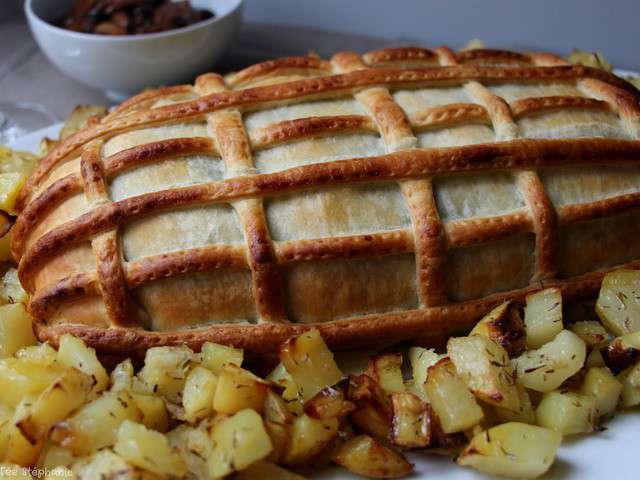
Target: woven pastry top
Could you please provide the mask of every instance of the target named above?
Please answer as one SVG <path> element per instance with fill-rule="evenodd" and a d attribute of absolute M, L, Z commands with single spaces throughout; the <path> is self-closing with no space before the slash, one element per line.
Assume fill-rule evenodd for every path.
<path fill-rule="evenodd" d="M 433 337 L 468 326 L 488 304 L 554 283 L 576 297 L 594 291 L 604 269 L 640 259 L 640 111 L 637 92 L 624 81 L 601 70 L 569 65 L 554 55 L 487 50 L 453 51 L 445 47 L 432 50 L 412 47 L 375 51 L 362 55 L 340 52 L 327 61 L 314 56 L 276 59 L 225 76 L 206 73 L 190 84 L 147 91 L 125 102 L 99 122 L 62 142 L 42 161 L 23 189 L 20 200 L 23 210 L 13 230 L 13 249 L 41 339 L 54 340 L 61 333 L 72 330 L 103 350 L 116 351 L 184 341 L 196 346 L 205 340 L 227 341 L 255 351 L 269 350 L 274 342 L 309 324 L 322 324 L 334 346 L 371 345 L 414 336 Z"/>

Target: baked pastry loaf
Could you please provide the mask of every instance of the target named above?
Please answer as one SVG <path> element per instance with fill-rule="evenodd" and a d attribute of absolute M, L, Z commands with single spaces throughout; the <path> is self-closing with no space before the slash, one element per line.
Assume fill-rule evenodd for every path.
<path fill-rule="evenodd" d="M 570 299 L 595 293 L 604 272 L 615 265 L 638 265 L 640 254 L 640 114 L 637 91 L 624 81 L 601 70 L 571 65 L 550 54 L 521 54 L 508 51 L 395 48 L 365 54 L 339 53 L 327 61 L 313 56 L 269 61 L 226 76 L 206 73 L 191 84 L 144 92 L 122 104 L 100 122 L 64 141 L 43 160 L 24 188 L 12 245 L 22 283 L 29 293 L 38 336 L 55 344 L 60 333 L 73 332 L 104 353 L 132 353 L 156 345 L 184 342 L 197 349 L 204 340 L 230 343 L 256 353 L 272 352 L 282 339 L 316 324 L 333 348 L 374 347 L 406 339 L 428 342 L 470 327 L 487 309 L 504 298 L 520 298 L 533 289 L 558 285 Z"/>

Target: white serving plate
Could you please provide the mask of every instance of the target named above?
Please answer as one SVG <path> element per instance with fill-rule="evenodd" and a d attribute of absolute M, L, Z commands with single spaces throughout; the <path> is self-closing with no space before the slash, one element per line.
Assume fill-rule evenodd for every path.
<path fill-rule="evenodd" d="M 605 424 L 606 429 L 601 432 L 586 436 L 571 439 L 562 444 L 553 468 L 542 478 L 560 480 L 631 480 L 640 479 L 640 410 L 620 414 L 611 421 Z M 490 478 L 467 468 L 457 466 L 450 458 L 411 452 L 406 455 L 415 465 L 415 474 L 408 478 L 414 479 L 461 480 L 478 480 Z M 18 139 L 10 145 L 13 149 L 37 151 L 40 140 L 45 136 L 57 138 L 62 122 L 33 132 Z M 316 480 L 359 479 L 342 468 L 329 468 L 304 473 L 311 478 Z M 360 364 L 357 354 L 348 354 L 351 358 L 342 359 L 341 363 L 344 371 L 352 370 L 346 364 Z"/>

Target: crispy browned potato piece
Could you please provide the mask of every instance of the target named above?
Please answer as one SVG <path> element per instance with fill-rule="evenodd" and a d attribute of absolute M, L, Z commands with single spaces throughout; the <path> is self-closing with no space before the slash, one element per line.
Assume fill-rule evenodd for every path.
<path fill-rule="evenodd" d="M 356 405 L 356 409 L 350 414 L 350 418 L 355 427 L 361 431 L 370 435 L 378 439 L 385 440 L 388 438 L 391 424 L 392 413 L 392 409 L 390 400 L 386 394 L 375 381 L 368 376 L 363 374 L 358 376 L 352 375 L 349 379 L 348 399 Z"/>
<path fill-rule="evenodd" d="M 406 460 L 403 455 L 386 447 L 372 437 L 365 435 L 361 435 L 352 438 L 339 448 L 337 452 L 333 455 L 333 460 L 350 471 L 359 475 L 370 478 L 399 478 L 410 474 L 413 470 L 413 465 Z"/>
<path fill-rule="evenodd" d="M 405 387 L 401 370 L 403 361 L 402 353 L 392 353 L 390 354 L 377 355 L 370 358 L 365 373 L 380 385 L 382 389 L 388 393 L 401 392 L 405 391 Z"/>
<path fill-rule="evenodd" d="M 524 323 L 515 304 L 511 302 L 505 302 L 492 309 L 473 329 L 469 335 L 479 335 L 488 338 L 504 348 L 511 357 L 519 356 L 525 349 L 525 340 L 526 336 L 525 332 Z"/>
<path fill-rule="evenodd" d="M 345 379 L 334 386 L 325 388 L 305 403 L 304 408 L 305 413 L 314 418 L 322 420 L 332 418 L 336 418 L 340 419 L 354 410 L 356 406 L 350 401 L 346 400 L 348 386 L 349 382 Z"/>

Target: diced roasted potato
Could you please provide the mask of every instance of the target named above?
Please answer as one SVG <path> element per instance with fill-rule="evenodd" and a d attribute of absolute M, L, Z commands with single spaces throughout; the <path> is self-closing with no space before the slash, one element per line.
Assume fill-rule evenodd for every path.
<path fill-rule="evenodd" d="M 25 175 L 29 175 L 38 161 L 38 157 L 30 152 L 13 150 L 6 146 L 0 145 L 0 173 L 17 172 L 24 173 Z"/>
<path fill-rule="evenodd" d="M 168 430 L 170 421 L 169 416 L 165 402 L 162 397 L 137 393 L 131 393 L 132 400 L 141 412 L 141 417 L 138 421 L 148 428 L 164 433 Z"/>
<path fill-rule="evenodd" d="M 399 478 L 410 474 L 413 470 L 413 465 L 406 460 L 401 454 L 390 449 L 371 437 L 366 435 L 361 435 L 352 438 L 342 445 L 333 456 L 333 460 L 350 471 L 358 475 L 370 478 Z"/>
<path fill-rule="evenodd" d="M 559 332 L 563 329 L 562 312 L 562 295 L 560 289 L 556 288 L 550 288 L 531 294 L 527 295 L 524 319 L 526 330 L 526 344 L 528 348 L 533 349 L 538 348 L 554 339 Z"/>
<path fill-rule="evenodd" d="M 209 470 L 207 461 L 213 448 L 213 444 L 209 432 L 212 427 L 212 423 L 210 419 L 206 419 L 196 427 L 189 426 L 185 424 L 180 425 L 166 434 L 167 438 L 172 449 L 180 455 L 184 462 L 190 475 L 198 479 L 210 479 Z"/>
<path fill-rule="evenodd" d="M 233 364 L 237 366 L 241 366 L 243 361 L 243 350 L 228 346 L 209 342 L 206 342 L 202 347 L 200 357 L 201 355 L 201 363 L 207 368 L 217 375 L 221 373 L 223 366 L 227 364 Z"/>
<path fill-rule="evenodd" d="M 289 410 L 297 415 L 301 414 L 303 411 L 303 402 L 297 385 L 282 363 L 279 363 L 276 367 L 267 377 L 268 380 L 283 388 L 282 397 L 287 404 Z"/>
<path fill-rule="evenodd" d="M 392 412 L 391 401 L 383 390 L 369 377 L 363 374 L 358 376 L 352 375 L 349 378 L 348 399 L 356 405 L 356 409 L 349 415 L 352 422 L 359 430 L 372 436 L 377 439 L 386 440 L 390 431 Z"/>
<path fill-rule="evenodd" d="M 22 286 L 18 277 L 17 269 L 13 268 L 9 268 L 5 273 L 0 282 L 0 303 L 12 304 L 15 303 L 22 303 L 26 304 L 28 300 L 28 296 Z"/>
<path fill-rule="evenodd" d="M 500 423 L 513 422 L 517 422 L 531 424 L 535 424 L 535 414 L 529 394 L 522 385 L 518 384 L 516 388 L 519 396 L 519 405 L 518 409 L 514 411 L 499 407 L 495 407 L 494 410 L 496 416 Z"/>
<path fill-rule="evenodd" d="M 136 466 L 162 476 L 184 476 L 187 472 L 186 467 L 180 456 L 171 450 L 167 437 L 164 434 L 148 429 L 143 425 L 125 419 L 118 429 L 114 451 L 129 463 Z"/>
<path fill-rule="evenodd" d="M 289 409 L 284 399 L 272 390 L 268 389 L 263 410 L 264 425 L 271 439 L 274 448 L 267 460 L 278 463 L 281 459 L 285 452 L 289 441 L 289 429 L 294 419 L 294 416 Z"/>
<path fill-rule="evenodd" d="M 429 368 L 426 389 L 431 405 L 440 421 L 444 433 L 452 433 L 469 429 L 479 423 L 484 415 L 482 410 L 477 403 L 473 395 L 462 379 L 457 376 L 455 367 L 449 358 L 441 359 L 436 365 Z"/>
<path fill-rule="evenodd" d="M 519 397 L 516 385 L 515 374 L 506 350 L 493 341 L 481 336 L 473 335 L 474 336 L 452 338 L 448 340 L 447 349 L 448 353 L 458 375 L 475 395 L 487 403 L 509 410 L 518 411 L 519 407 Z"/>
<path fill-rule="evenodd" d="M 44 444 L 44 440 L 40 439 L 33 443 L 25 437 L 12 420 L 9 418 L 0 422 L 0 452 L 3 453 L 3 457 L 5 462 L 11 463 L 23 466 L 30 466 L 36 463 Z"/>
<path fill-rule="evenodd" d="M 590 368 L 585 377 L 581 388 L 581 392 L 586 395 L 591 395 L 595 397 L 596 401 L 596 411 L 598 416 L 602 416 L 612 414 L 615 410 L 621 395 L 623 388 L 622 384 L 617 380 L 607 368 L 602 367 L 600 368 Z"/>
<path fill-rule="evenodd" d="M 15 208 L 15 204 L 19 193 L 26 180 L 27 176 L 25 173 L 13 172 L 7 173 L 0 173 L 0 209 L 12 215 L 16 215 L 18 213 Z"/>
<path fill-rule="evenodd" d="M 106 480 L 160 480 L 160 477 L 150 472 L 143 470 L 128 463 L 120 456 L 108 449 L 104 449 L 97 452 L 91 456 L 82 458 L 72 466 L 72 470 L 77 476 L 79 480 L 91 480 L 95 479 Z"/>
<path fill-rule="evenodd" d="M 618 373 L 629 366 L 636 364 L 640 361 L 640 332 L 635 332 L 614 339 L 607 347 L 602 350 L 603 357 L 606 364 L 614 373 Z"/>
<path fill-rule="evenodd" d="M 388 393 L 401 392 L 405 391 L 405 387 L 401 369 L 402 369 L 403 358 L 401 353 L 374 355 L 369 361 L 365 373 L 375 381 Z"/>
<path fill-rule="evenodd" d="M 110 390 L 115 392 L 132 389 L 134 370 L 133 365 L 130 359 L 126 359 L 115 366 L 110 375 Z"/>
<path fill-rule="evenodd" d="M 640 271 L 623 269 L 609 273 L 604 277 L 596 305 L 596 312 L 606 328 L 616 336 L 623 336 L 640 330 Z"/>
<path fill-rule="evenodd" d="M 184 415 L 186 420 L 193 423 L 211 414 L 213 407 L 213 401 L 218 378 L 208 369 L 200 366 L 196 366 L 188 373 L 185 383 L 182 398 L 184 409 Z"/>
<path fill-rule="evenodd" d="M 346 393 L 348 386 L 348 380 L 345 379 L 334 386 L 325 388 L 305 403 L 304 408 L 305 413 L 314 418 L 322 420 L 332 418 L 341 418 L 355 409 L 355 405 L 346 399 Z"/>
<path fill-rule="evenodd" d="M 541 392 L 549 392 L 559 387 L 562 383 L 580 370 L 584 364 L 586 356 L 586 346 L 583 340 L 569 330 L 562 330 L 552 341 L 544 345 L 539 349 L 526 352 L 515 360 L 518 381 L 525 387 Z"/>
<path fill-rule="evenodd" d="M 280 359 L 298 387 L 302 398 L 305 401 L 311 398 L 324 388 L 336 384 L 343 376 L 335 362 L 332 353 L 328 348 L 317 329 L 312 329 L 284 343 L 280 351 Z"/>
<path fill-rule="evenodd" d="M 596 398 L 591 395 L 587 395 L 575 392 L 565 391 L 554 391 L 545 394 L 536 411 L 536 422 L 541 426 L 558 432 L 564 435 L 568 435 L 593 432 L 596 427 L 598 416 L 596 410 Z"/>
<path fill-rule="evenodd" d="M 98 105 L 77 105 L 65 122 L 60 132 L 60 139 L 63 139 L 74 134 L 87 127 L 88 124 L 104 116 L 108 113 L 107 107 Z"/>
<path fill-rule="evenodd" d="M 0 306 L 0 358 L 13 356 L 20 348 L 31 345 L 35 345 L 37 341 L 32 328 L 32 321 L 23 304 L 18 303 Z"/>
<path fill-rule="evenodd" d="M 142 381 L 148 385 L 154 393 L 156 392 L 163 396 L 172 403 L 180 403 L 185 381 L 193 355 L 192 350 L 185 346 L 177 347 L 153 347 L 146 351 L 144 366 L 138 375 Z"/>
<path fill-rule="evenodd" d="M 64 334 L 59 341 L 57 360 L 63 366 L 76 368 L 91 377 L 93 382 L 91 393 L 95 395 L 109 386 L 109 376 L 105 369 L 98 359 L 95 350 L 87 345 L 80 339 L 69 334 Z"/>
<path fill-rule="evenodd" d="M 246 409 L 240 411 L 216 424 L 211 433 L 211 439 L 213 443 L 213 447 L 208 458 L 209 475 L 213 478 L 221 478 L 235 471 L 241 471 L 257 461 L 265 459 L 271 452 L 273 448 L 270 438 L 265 429 L 260 415 L 254 409 Z"/>
<path fill-rule="evenodd" d="M 568 61 L 573 64 L 579 64 L 601 69 L 609 72 L 613 70 L 613 66 L 608 62 L 600 52 L 590 52 L 575 48 L 567 58 Z"/>
<path fill-rule="evenodd" d="M 431 439 L 431 426 L 430 421 L 432 416 L 429 405 L 424 402 L 418 397 L 412 393 L 405 392 L 391 394 L 393 412 L 392 427 L 390 436 L 391 442 L 395 445 L 405 448 L 424 448 L 430 445 Z"/>
<path fill-rule="evenodd" d="M 585 363 L 585 367 L 589 368 L 594 367 L 602 367 L 606 366 L 601 350 L 597 348 L 593 348 L 587 356 Z"/>
<path fill-rule="evenodd" d="M 24 398 L 17 406 L 14 416 L 14 422 L 24 436 L 34 443 L 46 437 L 55 423 L 63 419 L 72 411 L 84 403 L 87 398 L 92 386 L 91 378 L 85 374 L 73 368 L 68 368 L 65 373 L 54 382 L 34 400 L 29 397 Z"/>
<path fill-rule="evenodd" d="M 24 397 L 31 395 L 37 396 L 54 382 L 58 378 L 64 373 L 64 368 L 56 364 L 50 365 L 43 364 L 40 362 L 27 359 L 7 358 L 0 360 L 0 391 L 2 394 L 0 397 L 0 403 L 4 404 L 10 407 L 16 407 Z"/>
<path fill-rule="evenodd" d="M 511 358 L 519 355 L 525 350 L 525 327 L 518 311 L 511 302 L 503 302 L 488 313 L 472 330 L 470 335 L 478 335 L 486 338 L 496 343 L 505 349 Z"/>
<path fill-rule="evenodd" d="M 618 375 L 618 379 L 622 382 L 623 386 L 621 405 L 625 408 L 628 408 L 640 405 L 640 364 L 636 364 L 635 366 L 629 368 Z"/>
<path fill-rule="evenodd" d="M 336 418 L 331 418 L 324 420 L 315 419 L 305 414 L 295 418 L 291 426 L 290 440 L 283 458 L 282 463 L 286 465 L 298 465 L 306 462 L 310 460 L 322 451 L 337 435 L 339 422 Z"/>
<path fill-rule="evenodd" d="M 57 351 L 47 343 L 39 343 L 41 344 L 27 346 L 22 348 L 16 352 L 15 357 L 26 362 L 31 363 L 31 362 L 39 364 L 43 366 L 53 366 L 57 359 Z"/>
<path fill-rule="evenodd" d="M 458 458 L 457 462 L 461 465 L 470 466 L 486 474 L 493 475 L 527 479 L 536 478 L 547 472 L 554 460 L 556 452 L 562 438 L 560 434 L 548 429 L 522 423 L 512 422 L 496 426 L 473 437 L 469 445 Z"/>
<path fill-rule="evenodd" d="M 119 427 L 126 420 L 137 422 L 141 420 L 142 414 L 129 393 L 123 392 L 106 392 L 94 400 L 84 405 L 70 417 L 56 424 L 51 435 L 52 440 L 59 445 L 67 449 L 77 456 L 84 456 L 105 447 L 114 445 Z"/>
<path fill-rule="evenodd" d="M 594 347 L 598 348 L 604 346 L 609 340 L 610 336 L 600 322 L 596 321 L 580 321 L 570 325 L 569 329 L 575 333 L 590 347 Z"/>
<path fill-rule="evenodd" d="M 234 364 L 226 364 L 223 368 L 218 378 L 213 399 L 213 409 L 217 412 L 228 414 L 232 414 L 247 408 L 251 408 L 261 413 L 267 392 L 272 384 L 265 380 L 258 377 L 252 373 Z"/>
<path fill-rule="evenodd" d="M 235 478 L 239 480 L 306 480 L 304 477 L 281 467 L 275 464 L 264 461 L 260 461 L 250 465 L 249 467 L 239 472 Z"/>
<path fill-rule="evenodd" d="M 425 401 L 428 401 L 425 388 L 427 379 L 427 373 L 429 368 L 437 363 L 443 356 L 437 353 L 432 349 L 428 349 L 420 347 L 410 347 L 408 353 L 408 357 L 412 368 L 413 378 L 412 391 Z"/>
<path fill-rule="evenodd" d="M 43 468 L 52 469 L 57 466 L 69 467 L 78 460 L 78 457 L 74 455 L 71 451 L 56 444 L 50 441 L 47 441 L 42 451 L 37 465 Z"/>

